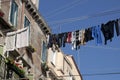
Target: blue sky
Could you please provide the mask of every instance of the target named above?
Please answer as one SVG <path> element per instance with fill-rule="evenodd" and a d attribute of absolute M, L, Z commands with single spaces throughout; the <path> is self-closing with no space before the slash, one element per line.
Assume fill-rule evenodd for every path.
<path fill-rule="evenodd" d="M 39 9 L 41 14 L 51 28 L 52 32 L 55 33 L 60 33 L 65 32 L 78 30 L 88 28 L 88 27 L 100 25 L 102 23 L 106 23 L 110 20 L 114 20 L 118 18 L 120 18 L 120 0 L 40 0 L 40 9 Z M 64 53 L 73 55 L 80 70 L 81 74 L 83 74 L 83 79 L 84 80 L 120 80 L 120 74 L 103 75 L 99 75 L 85 76 L 84 74 L 96 74 L 109 73 L 113 73 L 120 72 L 120 35 L 118 38 L 116 35 L 116 31 L 113 39 L 112 42 L 109 42 L 109 40 L 107 45 L 102 44 L 101 46 L 96 46 L 94 40 L 89 42 L 84 46 L 80 46 L 82 47 L 78 50 L 76 52 L 75 50 L 71 50 L 71 46 L 70 44 L 63 48 L 61 49 L 65 52 Z M 104 41 L 104 38 L 102 34 L 102 38 Z"/>

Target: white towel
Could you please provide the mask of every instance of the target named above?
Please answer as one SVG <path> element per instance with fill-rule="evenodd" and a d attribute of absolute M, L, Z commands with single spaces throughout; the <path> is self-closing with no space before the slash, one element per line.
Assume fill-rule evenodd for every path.
<path fill-rule="evenodd" d="M 29 46 L 29 28 L 23 28 L 25 29 L 18 30 L 17 33 L 16 43 L 16 47 L 19 48 L 27 46 Z"/>
<path fill-rule="evenodd" d="M 15 42 L 16 36 L 16 32 L 11 32 L 7 33 L 7 36 L 5 42 L 6 40 L 6 49 L 7 51 L 11 51 L 15 49 Z"/>

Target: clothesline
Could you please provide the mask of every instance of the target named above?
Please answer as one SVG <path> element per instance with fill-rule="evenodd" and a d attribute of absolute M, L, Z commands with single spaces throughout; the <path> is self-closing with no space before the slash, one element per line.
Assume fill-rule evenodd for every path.
<path fill-rule="evenodd" d="M 68 43 L 72 44 L 72 50 L 76 50 L 80 48 L 81 45 L 86 45 L 87 42 L 93 40 L 97 41 L 96 42 L 96 45 L 101 45 L 103 43 L 101 35 L 102 33 L 104 37 L 104 44 L 106 45 L 108 40 L 112 41 L 112 39 L 114 36 L 114 27 L 116 30 L 116 35 L 119 36 L 120 34 L 120 19 L 115 19 L 117 20 L 111 20 L 106 23 L 102 23 L 101 25 L 96 26 L 92 26 L 88 28 L 74 31 L 61 33 L 57 34 L 48 34 L 46 35 L 47 39 L 48 49 L 50 46 L 51 48 L 53 44 L 58 45 L 58 47 L 65 47 L 66 43 Z"/>

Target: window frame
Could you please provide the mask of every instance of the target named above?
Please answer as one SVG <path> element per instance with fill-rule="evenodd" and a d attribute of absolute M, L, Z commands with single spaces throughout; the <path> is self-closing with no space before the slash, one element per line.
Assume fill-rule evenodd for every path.
<path fill-rule="evenodd" d="M 10 25 L 15 26 L 13 27 L 17 27 L 18 23 L 18 17 L 19 7 L 15 0 L 11 0 L 10 5 L 9 17 L 9 21 Z M 15 9 L 11 7 L 13 7 L 13 6 L 14 4 Z M 11 13 L 15 12 L 14 13 L 14 14 Z M 13 21 L 12 19 L 13 16 Z M 17 9 L 16 7 L 17 5 Z M 15 17 L 15 18 L 14 19 L 14 17 Z"/>
<path fill-rule="evenodd" d="M 25 26 L 25 19 L 29 22 L 29 26 L 28 26 L 30 29 L 31 23 L 29 19 L 25 14 L 24 16 L 24 24 L 23 25 L 25 29 L 27 26 Z"/>
<path fill-rule="evenodd" d="M 44 40 L 43 42 L 42 40 L 42 46 L 41 55 L 41 59 L 42 63 L 46 63 L 47 61 L 47 45 Z M 44 51 L 43 53 L 44 48 L 43 50 L 44 47 L 43 45 L 44 43 L 46 48 L 45 51 L 46 54 L 44 54 L 44 59 L 43 56 Z M 45 62 L 44 60 L 45 57 Z"/>
<path fill-rule="evenodd" d="M 24 14 L 24 20 L 23 27 L 26 28 L 28 26 L 25 27 L 24 23 L 25 25 L 25 17 L 29 22 L 29 27 L 28 25 L 29 33 L 29 44 L 31 41 L 30 40 L 31 36 L 30 31 L 31 31 L 30 26 L 31 28 L 31 23 L 29 18 Z"/>

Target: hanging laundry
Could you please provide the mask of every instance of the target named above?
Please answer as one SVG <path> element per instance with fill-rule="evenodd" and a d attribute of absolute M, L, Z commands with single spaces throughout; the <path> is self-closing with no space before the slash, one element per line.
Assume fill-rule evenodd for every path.
<path fill-rule="evenodd" d="M 74 31 L 76 32 L 76 50 L 79 49 L 80 49 L 80 45 L 79 36 L 79 30 Z"/>
<path fill-rule="evenodd" d="M 63 46 L 64 48 L 67 41 L 67 37 L 68 33 L 66 32 L 64 33 L 63 34 Z"/>
<path fill-rule="evenodd" d="M 29 32 L 30 34 L 29 29 L 28 27 L 25 28 L 21 29 L 16 32 L 16 46 L 17 48 L 21 48 L 27 46 L 29 46 L 29 40 L 30 36 Z"/>
<path fill-rule="evenodd" d="M 50 33 L 46 34 L 46 43 L 48 46 L 50 35 Z"/>
<path fill-rule="evenodd" d="M 94 39 L 92 36 L 92 27 L 91 27 L 87 29 L 85 29 L 85 41 L 87 42 Z"/>
<path fill-rule="evenodd" d="M 79 31 L 79 35 L 78 39 L 80 43 L 80 45 L 85 45 L 86 44 L 85 39 L 85 30 L 81 30 Z"/>
<path fill-rule="evenodd" d="M 76 49 L 76 32 L 72 32 L 71 42 L 72 46 L 72 50 Z"/>
<path fill-rule="evenodd" d="M 52 37 L 52 43 L 56 45 L 57 41 L 56 34 L 53 34 Z"/>
<path fill-rule="evenodd" d="M 57 35 L 58 37 L 57 36 L 57 41 L 58 47 L 62 47 L 62 45 L 63 39 L 62 41 L 63 34 L 62 33 Z"/>
<path fill-rule="evenodd" d="M 105 39 L 104 40 L 105 44 L 104 42 L 105 46 L 107 44 L 107 40 L 113 41 L 112 40 L 112 39 L 114 36 L 114 21 L 109 21 L 109 22 L 105 24 L 101 24 L 101 30 L 103 34 Z"/>
<path fill-rule="evenodd" d="M 99 25 L 97 26 L 92 27 L 92 36 L 95 40 L 96 41 L 96 45 L 101 45 L 102 43 L 101 30 L 100 26 Z"/>
<path fill-rule="evenodd" d="M 5 42 L 6 44 L 6 49 L 7 51 L 11 51 L 15 49 L 15 45 L 16 37 L 16 32 L 11 32 L 7 33 L 7 34 Z"/>
<path fill-rule="evenodd" d="M 71 43 L 71 32 L 68 32 L 67 37 L 67 43 Z"/>
<path fill-rule="evenodd" d="M 49 36 L 49 38 L 47 47 L 49 48 L 53 46 L 53 37 L 50 33 Z"/>
<path fill-rule="evenodd" d="M 120 19 L 117 19 L 115 22 L 116 33 L 118 37 L 120 34 Z"/>

